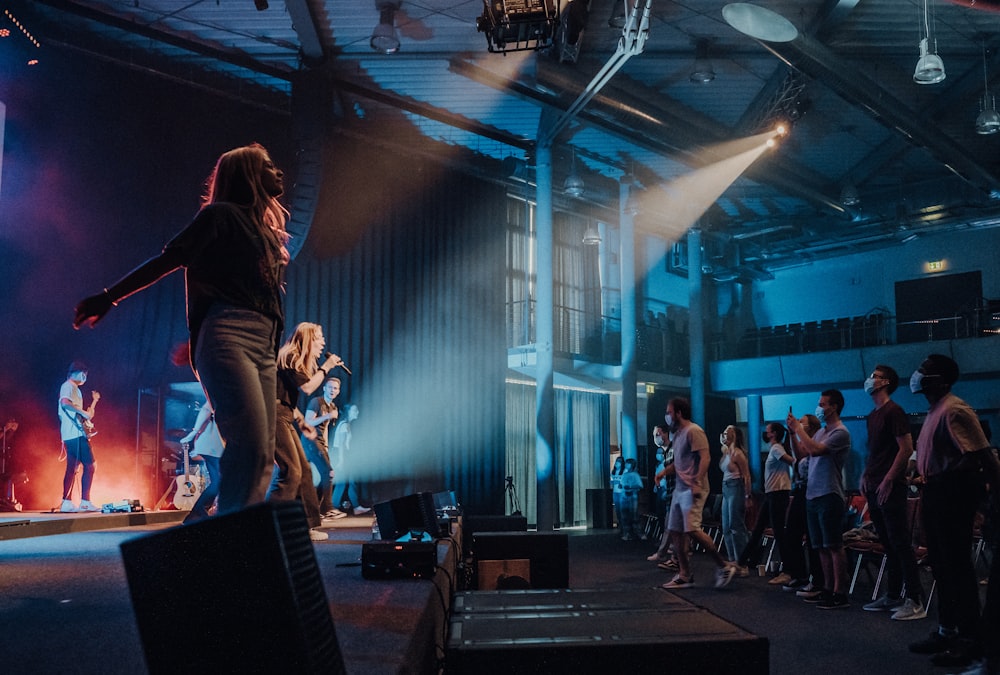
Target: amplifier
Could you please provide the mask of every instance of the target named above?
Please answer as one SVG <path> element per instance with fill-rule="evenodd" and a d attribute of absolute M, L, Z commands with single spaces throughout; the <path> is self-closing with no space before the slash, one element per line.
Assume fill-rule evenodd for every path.
<path fill-rule="evenodd" d="M 437 545 L 433 542 L 404 542 L 377 541 L 362 544 L 362 577 L 366 579 L 395 579 L 414 578 L 429 579 L 433 577 L 437 562 Z"/>

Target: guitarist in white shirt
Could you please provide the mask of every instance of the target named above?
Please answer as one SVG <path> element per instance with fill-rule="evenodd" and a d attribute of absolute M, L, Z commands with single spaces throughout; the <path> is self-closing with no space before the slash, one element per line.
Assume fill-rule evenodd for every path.
<path fill-rule="evenodd" d="M 180 440 L 181 444 L 194 443 L 193 449 L 189 451 L 191 459 L 197 457 L 203 461 L 208 475 L 208 483 L 200 493 L 183 522 L 187 524 L 210 517 L 209 510 L 214 504 L 218 495 L 221 478 L 220 459 L 224 450 L 224 444 L 215 421 L 215 414 L 210 402 L 206 400 L 200 409 L 193 428 L 189 434 Z"/>
<path fill-rule="evenodd" d="M 86 410 L 83 406 L 83 396 L 79 388 L 87 381 L 88 369 L 82 362 L 75 361 L 70 364 L 66 381 L 61 385 L 58 408 L 62 443 L 66 461 L 66 467 L 63 483 L 63 495 L 60 512 L 83 512 L 100 511 L 101 509 L 90 501 L 91 491 L 95 468 L 95 461 L 89 438 L 96 434 L 92 421 L 96 405 L 100 398 L 100 393 L 92 392 L 91 405 Z M 77 469 L 82 465 L 81 492 L 81 502 L 77 507 L 72 500 L 72 495 Z"/>

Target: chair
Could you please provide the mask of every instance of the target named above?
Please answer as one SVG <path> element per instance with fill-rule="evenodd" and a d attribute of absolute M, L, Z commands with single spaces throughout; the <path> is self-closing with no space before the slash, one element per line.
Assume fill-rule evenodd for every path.
<path fill-rule="evenodd" d="M 712 540 L 714 545 L 718 548 L 721 544 L 723 537 L 721 522 L 721 516 L 722 494 L 711 495 L 704 506 L 702 520 L 702 528 L 709 536 Z"/>
<path fill-rule="evenodd" d="M 876 559 L 879 564 L 877 574 L 873 576 L 870 569 L 867 570 L 870 578 L 873 583 L 872 600 L 877 598 L 884 575 L 887 562 L 887 557 L 884 544 L 876 539 L 874 540 L 860 540 L 845 544 L 845 550 L 856 553 L 857 557 L 849 590 L 849 594 L 853 594 L 862 565 L 866 562 L 865 555 L 869 556 L 868 563 L 873 565 Z M 919 515 L 920 499 L 910 497 L 907 501 L 907 526 L 909 530 L 911 543 L 914 539 L 914 533 Z M 864 508 L 867 514 L 867 502 Z M 930 594 L 927 601 L 929 605 Z M 933 586 L 931 592 L 933 595 Z"/>

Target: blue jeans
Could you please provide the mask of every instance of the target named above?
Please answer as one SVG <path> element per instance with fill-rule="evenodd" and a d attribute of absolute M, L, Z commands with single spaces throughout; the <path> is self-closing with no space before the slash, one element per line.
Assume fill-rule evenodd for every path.
<path fill-rule="evenodd" d="M 332 499 L 332 480 L 330 474 L 332 468 L 327 449 L 304 437 L 300 437 L 307 459 L 310 463 L 315 465 L 320 477 L 319 483 L 316 487 L 319 500 L 319 510 L 321 515 L 329 512 L 334 506 Z"/>
<path fill-rule="evenodd" d="M 723 538 L 730 559 L 736 561 L 747 545 L 749 536 L 745 521 L 746 515 L 746 497 L 743 479 L 729 479 L 723 481 L 721 518 Z"/>
<path fill-rule="evenodd" d="M 220 462 L 221 477 L 218 501 L 218 515 L 230 513 L 265 500 L 273 469 L 276 422 L 276 348 L 279 337 L 277 322 L 257 312 L 224 305 L 215 305 L 209 311 L 201 327 L 194 360 L 199 377 L 215 411 L 217 426 L 227 445 Z"/>

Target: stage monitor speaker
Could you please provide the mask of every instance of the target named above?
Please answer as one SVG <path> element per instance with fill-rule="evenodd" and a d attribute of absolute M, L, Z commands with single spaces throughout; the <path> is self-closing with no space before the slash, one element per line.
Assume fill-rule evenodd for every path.
<path fill-rule="evenodd" d="M 473 537 L 471 551 L 477 562 L 493 560 L 517 560 L 526 559 L 530 561 L 530 582 L 532 588 L 543 589 L 568 588 L 568 539 L 566 534 L 553 532 L 478 532 Z M 478 577 L 474 580 L 479 583 Z"/>
<path fill-rule="evenodd" d="M 341 673 L 346 672 L 304 513 L 299 502 L 271 502 L 121 543 L 121 549 L 133 606 L 149 673 L 172 675 L 179 669 L 193 673 L 222 672 L 262 673 L 266 672 Z"/>
<path fill-rule="evenodd" d="M 468 552 L 471 547 L 474 535 L 479 532 L 527 532 L 527 518 L 521 515 L 475 515 L 465 514 L 462 519 L 463 541 Z"/>
<path fill-rule="evenodd" d="M 362 577 L 366 579 L 405 579 L 416 578 L 429 579 L 433 577 L 437 562 L 437 544 L 433 542 L 397 542 L 382 541 L 362 544 Z"/>
<path fill-rule="evenodd" d="M 422 492 L 374 504 L 373 508 L 375 513 L 381 539 L 393 541 L 414 531 L 426 532 L 433 538 L 440 536 L 440 527 L 434 505 L 433 493 Z"/>

